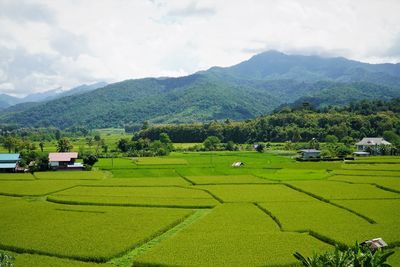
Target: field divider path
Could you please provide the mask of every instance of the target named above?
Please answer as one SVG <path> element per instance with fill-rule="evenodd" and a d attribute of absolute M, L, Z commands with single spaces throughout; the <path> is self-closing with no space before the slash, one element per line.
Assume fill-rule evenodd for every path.
<path fill-rule="evenodd" d="M 178 171 L 174 169 L 174 172 L 180 177 L 191 185 L 196 185 L 196 183 L 180 173 Z"/>
<path fill-rule="evenodd" d="M 32 197 L 36 198 L 43 197 L 47 197 L 51 195 L 52 194 L 64 191 L 70 189 L 80 186 L 81 185 L 75 185 L 65 188 L 50 192 L 43 194 L 34 195 L 30 194 L 26 194 L 12 193 L 8 193 L 0 192 L 0 196 L 17 197 L 21 198 L 28 197 Z"/>
<path fill-rule="evenodd" d="M 195 190 L 199 190 L 207 193 L 208 194 L 217 201 L 221 204 L 225 203 L 225 201 L 213 193 L 206 189 L 193 187 L 188 187 Z"/>
<path fill-rule="evenodd" d="M 138 247 L 137 247 L 123 255 L 112 259 L 107 263 L 120 267 L 128 267 L 132 266 L 134 259 L 139 256 L 143 254 L 149 250 L 163 241 L 173 236 L 195 222 L 203 217 L 211 211 L 211 209 L 201 209 L 203 210 L 198 210 L 184 220 L 180 223 L 176 225 L 145 243 Z"/>
<path fill-rule="evenodd" d="M 338 182 L 350 184 L 356 184 L 361 185 L 366 184 L 374 186 L 382 190 L 394 193 L 400 194 L 400 191 L 398 190 L 387 187 L 374 183 L 359 183 L 355 182 L 347 181 L 332 179 L 331 180 L 327 180 L 329 183 L 329 181 L 334 182 Z"/>
<path fill-rule="evenodd" d="M 301 189 L 294 186 L 290 184 L 285 183 L 281 183 L 284 185 L 292 189 L 297 191 L 308 195 L 318 200 L 342 209 L 347 211 L 363 219 L 369 223 L 372 224 L 376 224 L 376 221 L 371 218 L 368 217 L 355 211 L 348 208 L 332 202 L 329 200 L 317 195 L 307 191 Z"/>

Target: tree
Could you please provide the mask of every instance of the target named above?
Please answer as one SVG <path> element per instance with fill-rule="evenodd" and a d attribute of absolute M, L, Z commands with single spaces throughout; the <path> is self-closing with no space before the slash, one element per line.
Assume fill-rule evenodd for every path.
<path fill-rule="evenodd" d="M 236 144 L 232 141 L 228 141 L 226 144 L 225 149 L 229 151 L 233 151 L 237 150 L 237 148 Z"/>
<path fill-rule="evenodd" d="M 44 141 L 40 141 L 39 144 L 39 145 L 41 152 L 43 152 L 44 146 L 45 145 Z"/>
<path fill-rule="evenodd" d="M 70 142 L 68 138 L 60 138 L 62 139 L 58 140 L 57 145 L 57 151 L 60 152 L 69 152 L 73 147 L 73 146 Z"/>
<path fill-rule="evenodd" d="M 173 149 L 173 144 L 168 134 L 166 133 L 161 133 L 159 139 L 162 144 L 164 144 L 167 150 L 172 151 Z"/>
<path fill-rule="evenodd" d="M 57 129 L 55 133 L 55 138 L 56 140 L 60 140 L 61 138 L 61 131 Z"/>
<path fill-rule="evenodd" d="M 119 140 L 117 144 L 118 149 L 122 152 L 127 152 L 129 149 L 129 145 L 130 141 L 128 139 L 124 138 L 123 138 Z"/>
<path fill-rule="evenodd" d="M 6 136 L 3 140 L 3 145 L 8 151 L 8 153 L 11 153 L 11 150 L 15 148 L 17 143 L 17 142 L 16 138 L 15 138 L 11 136 Z"/>
<path fill-rule="evenodd" d="M 344 137 L 341 141 L 347 146 L 349 146 L 353 145 L 354 141 L 354 139 L 352 137 L 348 136 Z"/>
<path fill-rule="evenodd" d="M 90 137 L 86 137 L 86 144 L 89 146 L 90 150 L 93 145 L 93 137 L 89 136 Z"/>
<path fill-rule="evenodd" d="M 98 160 L 97 156 L 93 154 L 88 154 L 83 157 L 83 161 L 84 165 L 90 167 L 87 169 L 91 169 L 91 168 Z"/>
<path fill-rule="evenodd" d="M 212 151 L 217 150 L 221 142 L 219 138 L 215 136 L 208 136 L 203 143 L 205 150 L 210 151 Z"/>
<path fill-rule="evenodd" d="M 149 122 L 148 121 L 144 121 L 142 125 L 141 130 L 145 130 L 149 128 Z"/>
<path fill-rule="evenodd" d="M 337 143 L 339 141 L 337 137 L 333 135 L 327 135 L 325 138 L 325 142 L 330 143 Z"/>
<path fill-rule="evenodd" d="M 98 134 L 97 133 L 94 137 L 94 141 L 96 142 L 100 142 L 101 140 L 101 136 Z"/>
<path fill-rule="evenodd" d="M 396 146 L 400 145 L 400 136 L 393 131 L 385 131 L 383 134 L 383 138 L 388 141 L 392 143 L 392 144 Z"/>
<path fill-rule="evenodd" d="M 164 156 L 168 154 L 169 152 L 169 151 L 164 143 L 163 143 L 159 140 L 155 140 L 157 141 L 152 142 L 150 146 L 150 150 L 154 152 L 155 155 L 160 156 Z"/>
<path fill-rule="evenodd" d="M 263 153 L 264 152 L 264 148 L 265 148 L 264 144 L 257 144 L 256 147 L 256 151 L 260 153 Z"/>
<path fill-rule="evenodd" d="M 319 149 L 320 147 L 318 140 L 316 138 L 312 138 L 309 143 L 309 148 L 312 149 Z"/>
<path fill-rule="evenodd" d="M 338 157 L 344 157 L 352 153 L 352 150 L 348 147 L 342 144 L 339 144 L 337 147 L 336 145 L 335 152 Z"/>

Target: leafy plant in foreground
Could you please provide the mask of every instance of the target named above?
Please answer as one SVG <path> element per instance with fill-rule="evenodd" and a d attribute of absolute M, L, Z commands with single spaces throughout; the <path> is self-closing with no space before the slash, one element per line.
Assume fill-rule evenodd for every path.
<path fill-rule="evenodd" d="M 13 263 L 14 259 L 14 257 L 10 255 L 7 254 L 7 253 L 0 251 L 0 267 L 14 267 Z"/>
<path fill-rule="evenodd" d="M 309 267 L 390 267 L 391 265 L 386 262 L 389 256 L 391 256 L 395 251 L 384 251 L 381 249 L 377 249 L 375 250 L 367 246 L 362 246 L 356 243 L 354 247 L 341 250 L 337 245 L 334 251 L 326 252 L 322 254 L 315 254 L 311 257 L 306 257 L 298 252 L 294 253 L 294 257 L 304 266 Z"/>

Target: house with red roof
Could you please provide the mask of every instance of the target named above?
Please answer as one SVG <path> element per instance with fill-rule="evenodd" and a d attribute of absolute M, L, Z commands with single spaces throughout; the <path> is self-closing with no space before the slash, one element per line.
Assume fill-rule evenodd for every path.
<path fill-rule="evenodd" d="M 50 167 L 54 170 L 60 170 L 58 169 L 67 170 L 80 170 L 84 168 L 83 164 L 79 163 L 75 163 L 75 161 L 78 157 L 78 153 L 76 152 L 58 152 L 56 153 L 49 153 L 49 163 Z"/>

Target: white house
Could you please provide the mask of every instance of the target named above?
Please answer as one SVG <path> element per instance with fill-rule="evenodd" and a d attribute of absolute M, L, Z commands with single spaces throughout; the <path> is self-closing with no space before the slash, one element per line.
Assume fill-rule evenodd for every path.
<path fill-rule="evenodd" d="M 372 138 L 368 137 L 366 137 L 362 139 L 362 140 L 357 143 L 356 142 L 357 150 L 357 151 L 364 152 L 368 152 L 372 154 L 381 154 L 382 151 L 381 150 L 382 146 L 389 146 L 392 144 L 391 143 L 385 140 L 383 139 L 385 138 L 377 137 Z"/>

